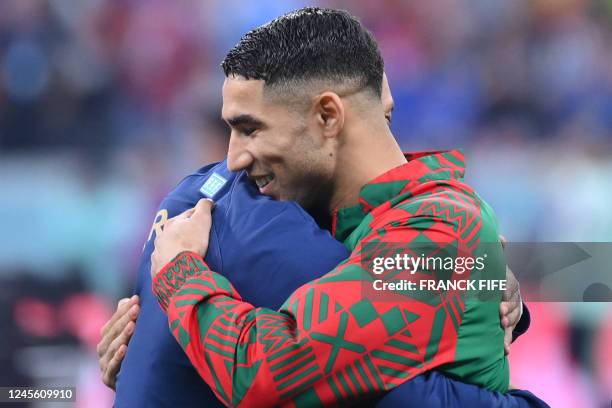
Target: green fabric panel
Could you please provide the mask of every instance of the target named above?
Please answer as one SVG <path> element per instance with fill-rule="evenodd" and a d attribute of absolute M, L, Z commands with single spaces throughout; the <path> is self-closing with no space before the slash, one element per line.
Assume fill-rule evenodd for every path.
<path fill-rule="evenodd" d="M 503 349 L 504 331 L 500 324 L 499 312 L 500 298 L 501 294 L 493 298 L 482 300 L 473 294 L 466 296 L 464 312 L 458 334 L 457 349 L 455 362 L 442 370 L 447 374 L 484 387 L 492 391 L 507 392 L 509 383 L 509 365 Z M 485 268 L 479 276 L 475 276 L 476 279 L 505 279 L 506 262 L 500 242 L 496 219 L 492 210 L 486 202 L 481 201 L 482 226 L 480 232 L 480 244 L 473 256 L 483 256 L 486 252 Z"/>
<path fill-rule="evenodd" d="M 293 401 L 297 408 L 306 408 L 319 407 L 324 406 L 314 389 L 310 389 L 300 394 L 300 395 Z"/>

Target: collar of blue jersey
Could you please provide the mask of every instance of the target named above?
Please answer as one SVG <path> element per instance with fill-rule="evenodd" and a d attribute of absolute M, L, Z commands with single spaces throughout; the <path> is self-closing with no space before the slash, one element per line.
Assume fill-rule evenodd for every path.
<path fill-rule="evenodd" d="M 463 151 L 459 150 L 414 152 L 404 153 L 407 163 L 394 168 L 372 180 L 361 188 L 358 205 L 340 209 L 334 212 L 332 227 L 332 233 L 336 239 L 344 242 L 372 210 L 386 203 L 390 206 L 394 205 L 405 200 L 415 193 L 416 187 L 428 182 L 437 182 L 441 180 L 462 179 L 465 171 L 465 161 Z"/>

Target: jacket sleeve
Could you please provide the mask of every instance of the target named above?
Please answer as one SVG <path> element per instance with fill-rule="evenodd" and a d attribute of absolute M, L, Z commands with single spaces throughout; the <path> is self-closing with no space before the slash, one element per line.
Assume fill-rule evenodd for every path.
<path fill-rule="evenodd" d="M 244 301 L 226 278 L 210 269 L 199 254 L 183 252 L 161 270 L 153 281 L 153 289 L 161 306 L 168 315 L 171 330 L 197 371 L 224 404 L 231 406 L 310 406 L 333 405 L 376 396 L 423 372 L 453 361 L 463 312 L 463 301 L 456 292 L 440 292 L 428 297 L 382 296 L 371 290 L 375 277 L 368 268 L 367 251 L 380 251 L 386 244 L 398 246 L 401 253 L 412 254 L 424 237 L 441 244 L 456 242 L 458 238 L 452 224 L 424 218 L 411 218 L 372 230 L 355 249 L 349 258 L 324 276 L 300 287 L 287 299 L 279 311 L 255 307 Z M 409 280 L 419 280 L 419 272 L 405 276 Z"/>
<path fill-rule="evenodd" d="M 519 321 L 515 327 L 512 334 L 512 342 L 516 341 L 520 336 L 527 332 L 527 331 L 530 326 L 531 322 L 531 318 L 529 310 L 526 303 L 522 302 L 522 313 L 520 317 Z"/>

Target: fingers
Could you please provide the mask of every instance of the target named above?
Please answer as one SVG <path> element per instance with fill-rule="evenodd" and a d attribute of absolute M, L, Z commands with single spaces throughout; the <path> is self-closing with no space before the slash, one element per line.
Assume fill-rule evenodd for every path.
<path fill-rule="evenodd" d="M 171 225 L 175 223 L 177 221 L 186 219 L 190 217 L 193 212 L 195 208 L 190 208 L 173 217 L 168 219 L 164 224 L 163 229 L 162 227 L 162 232 Z M 160 236 L 162 234 L 156 234 L 156 238 Z"/>
<path fill-rule="evenodd" d="M 214 202 L 210 199 L 206 198 L 200 200 L 195 207 L 187 209 L 178 215 L 167 220 L 164 227 L 166 227 L 175 222 L 181 220 L 192 218 L 193 214 L 198 210 L 201 215 L 202 211 L 205 214 L 210 212 L 214 206 Z M 206 209 L 207 205 L 210 210 Z"/>
<path fill-rule="evenodd" d="M 127 345 L 135 327 L 135 323 L 134 321 L 139 311 L 138 307 L 136 304 L 133 309 L 122 318 L 104 338 L 102 342 L 98 346 L 99 363 L 102 371 L 106 370 L 110 360 L 121 344 Z"/>
<path fill-rule="evenodd" d="M 120 369 L 122 361 L 127 351 L 127 345 L 135 329 L 135 323 L 133 320 L 129 320 L 123 329 L 118 335 L 114 337 L 99 360 L 100 368 L 102 372 L 102 380 L 104 384 L 113 389 L 115 388 L 115 384 L 116 376 Z M 138 306 L 134 304 L 133 309 L 129 309 L 131 313 L 126 313 L 123 318 L 138 315 L 131 311 L 138 309 Z M 120 320 L 118 323 L 122 323 Z"/>
<path fill-rule="evenodd" d="M 511 270 L 507 265 L 506 270 L 506 290 L 502 294 L 502 300 L 508 302 L 508 301 L 515 302 L 520 302 L 520 286 L 518 281 Z"/>
<path fill-rule="evenodd" d="M 138 303 L 140 299 L 136 295 L 129 299 L 120 299 L 117 310 L 113 316 L 101 330 L 102 338 L 97 347 L 97 351 L 99 358 L 99 365 L 102 372 L 102 382 L 114 390 L 115 385 L 115 378 L 127 349 L 127 345 L 135 327 L 135 322 L 140 310 Z"/>
<path fill-rule="evenodd" d="M 175 217 L 171 218 L 174 219 L 181 219 L 190 218 L 194 212 L 196 208 L 197 207 L 193 207 L 193 208 L 188 209 L 183 212 Z"/>
<path fill-rule="evenodd" d="M 210 217 L 214 203 L 211 199 L 206 198 L 200 199 L 194 208 L 194 210 L 190 217 L 190 218 L 195 219 L 205 219 L 206 217 Z"/>
<path fill-rule="evenodd" d="M 116 312 L 102 330 L 103 335 L 97 347 L 99 365 L 104 377 L 107 373 L 111 361 L 115 356 L 116 351 L 120 348 L 121 344 L 127 344 L 133 332 L 136 319 L 141 307 L 137 304 L 138 300 L 138 296 L 134 296 L 127 301 L 120 301 Z M 112 388 L 111 385 L 112 381 L 103 378 L 104 383 Z"/>
<path fill-rule="evenodd" d="M 520 318 L 520 303 L 512 302 L 502 302 L 500 305 L 500 320 L 503 327 L 514 327 L 518 322 Z"/>
<path fill-rule="evenodd" d="M 191 218 L 200 218 L 205 217 L 210 215 L 214 206 L 213 200 L 208 198 L 204 198 L 199 200 L 195 207 L 186 210 L 180 214 L 176 216 L 171 218 L 165 223 L 165 227 L 167 227 L 171 224 L 177 221 L 186 219 Z"/>
<path fill-rule="evenodd" d="M 107 371 L 111 361 L 115 356 L 115 355 L 122 345 L 127 347 L 129 340 L 134 332 L 135 326 L 135 322 L 130 321 L 121 332 L 110 344 L 107 351 L 106 355 L 104 359 L 107 367 L 106 366 Z"/>
<path fill-rule="evenodd" d="M 513 331 L 520 319 L 522 308 L 522 303 L 520 293 L 520 286 L 518 281 L 511 270 L 507 265 L 506 270 L 506 278 L 507 288 L 502 295 L 502 301 L 500 304 L 500 319 L 501 325 L 504 330 L 504 351 L 506 355 L 510 353 L 510 351 L 513 335 Z M 503 249 L 505 249 L 507 245 L 507 240 L 502 234 L 499 237 Z"/>
<path fill-rule="evenodd" d="M 107 370 L 107 374 L 109 377 L 116 378 L 117 375 L 121 366 L 121 362 L 122 362 L 127 352 L 127 345 L 121 345 L 113 357 L 110 362 Z"/>
<path fill-rule="evenodd" d="M 130 298 L 123 298 L 118 301 L 117 309 L 111 317 L 103 326 L 100 331 L 101 338 L 107 333 L 109 329 L 115 322 L 118 319 L 129 309 L 128 303 L 130 302 Z"/>
<path fill-rule="evenodd" d="M 201 199 L 193 208 L 170 220 L 165 224 L 163 233 L 157 234 L 154 243 L 155 248 L 151 255 L 151 276 L 153 280 L 162 268 L 179 254 L 184 251 L 189 251 L 197 253 L 203 256 L 207 253 L 208 243 L 212 222 L 211 212 L 214 205 L 211 199 Z"/>
<path fill-rule="evenodd" d="M 500 305 L 500 315 L 501 325 L 504 329 L 504 350 L 506 354 L 509 354 L 513 336 L 513 331 L 515 327 L 520 319 L 520 315 L 521 311 L 520 303 L 516 302 L 502 302 Z"/>
<path fill-rule="evenodd" d="M 504 351 L 507 356 L 510 352 L 512 340 L 512 329 L 510 328 L 506 328 L 504 334 Z"/>
<path fill-rule="evenodd" d="M 116 312 L 113 315 L 109 321 L 102 327 L 101 332 L 101 336 L 105 336 L 105 335 L 116 322 L 118 320 L 129 310 L 132 305 L 138 304 L 139 299 L 138 295 L 134 295 L 130 298 L 124 298 L 119 300 Z"/>
<path fill-rule="evenodd" d="M 122 344 L 110 361 L 106 369 L 102 373 L 102 380 L 105 385 L 114 390 L 115 390 L 116 380 L 117 375 L 120 369 L 122 360 L 123 360 L 127 351 L 127 346 Z"/>
<path fill-rule="evenodd" d="M 107 350 L 110 344 L 121 332 L 129 322 L 137 318 L 140 308 L 138 304 L 139 299 L 137 295 L 134 295 L 129 301 L 120 303 L 116 312 L 104 326 L 101 331 L 102 338 L 97 348 L 98 356 L 101 357 L 107 353 Z"/>

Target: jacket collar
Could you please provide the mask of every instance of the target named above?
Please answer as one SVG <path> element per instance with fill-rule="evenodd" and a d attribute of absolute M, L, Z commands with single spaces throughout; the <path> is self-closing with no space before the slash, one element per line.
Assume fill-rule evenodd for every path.
<path fill-rule="evenodd" d="M 407 163 L 394 168 L 375 178 L 362 187 L 359 196 L 359 201 L 357 205 L 340 209 L 333 212 L 332 225 L 332 236 L 341 241 L 345 241 L 352 232 L 372 210 L 386 203 L 390 206 L 406 199 L 418 192 L 419 187 L 428 182 L 454 179 L 459 180 L 463 178 L 465 170 L 464 153 L 460 150 L 452 150 L 448 151 L 433 151 L 405 153 Z"/>

